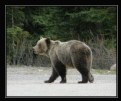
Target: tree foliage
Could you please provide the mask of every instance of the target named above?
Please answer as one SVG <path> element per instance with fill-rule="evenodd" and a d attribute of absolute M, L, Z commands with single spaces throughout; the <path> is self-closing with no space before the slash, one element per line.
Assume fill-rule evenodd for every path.
<path fill-rule="evenodd" d="M 55 40 L 57 39 L 63 41 L 74 39 L 80 40 L 88 42 L 91 40 L 91 41 L 95 42 L 98 40 L 106 40 L 104 44 L 105 46 L 109 48 L 113 45 L 115 48 L 116 44 L 116 32 L 117 25 L 116 27 L 117 8 L 114 6 L 63 6 L 7 6 L 6 9 L 6 25 L 7 45 L 7 55 L 8 57 L 13 59 L 14 55 L 15 55 L 14 51 L 16 50 L 16 56 L 19 52 L 19 48 L 24 44 L 28 44 L 25 42 L 31 43 L 31 46 L 34 45 L 41 35 L 42 36 L 49 37 Z M 27 49 L 28 47 L 24 47 L 27 48 L 21 51 L 25 52 L 25 50 L 26 50 L 30 51 Z M 18 56 L 22 57 L 22 54 Z M 111 46 L 110 42 L 111 43 L 113 44 Z"/>
<path fill-rule="evenodd" d="M 116 31 L 116 7 L 109 7 L 111 6 L 103 7 L 90 7 L 92 6 L 87 7 L 79 6 L 81 7 L 69 6 L 63 6 L 55 7 L 57 6 L 48 7 L 30 6 L 20 7 L 14 6 L 16 7 L 8 6 L 6 10 L 7 26 L 7 27 L 11 27 L 14 25 L 20 27 L 25 30 L 29 32 L 32 36 L 33 34 L 42 35 L 46 35 L 51 37 L 65 39 L 65 35 L 69 37 L 65 40 L 76 38 L 77 39 L 84 39 L 91 38 L 94 36 L 102 35 L 105 37 L 115 37 Z"/>

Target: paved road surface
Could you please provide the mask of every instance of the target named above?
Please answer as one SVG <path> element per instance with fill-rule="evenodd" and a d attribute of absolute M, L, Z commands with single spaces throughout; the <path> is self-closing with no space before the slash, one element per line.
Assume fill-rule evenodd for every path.
<path fill-rule="evenodd" d="M 43 81 L 48 79 L 51 73 L 51 68 L 46 68 L 40 67 L 42 68 L 32 67 L 28 67 L 22 66 L 24 67 L 7 67 L 7 96 L 81 96 L 116 96 L 116 76 L 115 74 L 111 75 L 108 75 L 94 74 L 95 81 L 94 83 L 82 84 L 78 84 L 77 82 L 81 80 L 81 76 L 80 75 L 76 69 L 68 69 L 67 74 L 67 83 L 65 84 L 61 84 L 59 83 L 60 79 L 60 77 L 53 83 L 49 84 L 45 84 Z"/>

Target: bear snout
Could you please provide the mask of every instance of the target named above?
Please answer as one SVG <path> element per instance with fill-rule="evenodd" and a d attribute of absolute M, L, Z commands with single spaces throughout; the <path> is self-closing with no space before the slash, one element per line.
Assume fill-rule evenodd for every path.
<path fill-rule="evenodd" d="M 34 47 L 31 48 L 34 50 Z"/>
<path fill-rule="evenodd" d="M 36 47 L 32 47 L 33 54 L 34 53 L 36 53 L 35 48 Z"/>
<path fill-rule="evenodd" d="M 39 54 L 40 53 L 37 47 L 38 46 L 35 46 L 33 47 L 32 48 L 34 54 Z"/>
<path fill-rule="evenodd" d="M 35 49 L 36 48 L 32 47 L 32 50 L 35 51 Z"/>

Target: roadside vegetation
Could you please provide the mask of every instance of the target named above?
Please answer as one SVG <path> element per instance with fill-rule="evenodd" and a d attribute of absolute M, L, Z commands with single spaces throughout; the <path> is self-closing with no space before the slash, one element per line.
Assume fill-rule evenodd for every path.
<path fill-rule="evenodd" d="M 33 53 L 32 48 L 36 43 L 40 36 L 47 37 L 48 37 L 54 40 L 66 41 L 74 39 L 83 41 L 88 44 L 91 48 L 93 53 L 93 64 L 92 68 L 97 69 L 110 69 L 110 66 L 116 63 L 116 44 L 117 26 L 116 22 L 117 14 L 117 9 L 114 5 L 113 7 L 109 6 L 94 6 L 96 7 L 90 6 L 76 6 L 78 7 L 72 6 L 50 6 L 52 7 L 46 6 L 6 6 L 6 42 L 7 40 L 6 46 L 7 60 L 7 64 L 12 65 L 40 66 L 44 66 L 46 67 L 50 66 L 50 60 L 47 58 L 43 56 L 38 56 L 34 54 Z M 102 72 L 101 70 L 97 71 L 98 73 Z"/>

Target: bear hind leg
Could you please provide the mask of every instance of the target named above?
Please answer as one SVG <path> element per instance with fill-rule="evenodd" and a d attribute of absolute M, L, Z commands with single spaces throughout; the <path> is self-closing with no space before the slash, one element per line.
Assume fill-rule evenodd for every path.
<path fill-rule="evenodd" d="M 80 83 L 87 83 L 89 80 L 89 75 L 88 77 L 89 73 L 89 68 L 87 68 L 87 64 L 84 60 L 83 62 L 83 59 L 76 59 L 78 60 L 74 59 L 73 60 L 73 64 L 75 68 L 79 71 L 82 76 L 82 81 L 77 82 Z"/>
<path fill-rule="evenodd" d="M 79 83 L 87 83 L 88 81 L 88 76 L 81 73 L 82 75 L 82 81 L 77 82 Z"/>
<path fill-rule="evenodd" d="M 85 68 L 81 69 L 81 68 L 76 67 L 78 71 L 79 71 L 82 76 L 82 81 L 77 82 L 80 83 L 87 83 L 89 80 L 88 74 L 88 70 Z"/>

